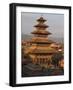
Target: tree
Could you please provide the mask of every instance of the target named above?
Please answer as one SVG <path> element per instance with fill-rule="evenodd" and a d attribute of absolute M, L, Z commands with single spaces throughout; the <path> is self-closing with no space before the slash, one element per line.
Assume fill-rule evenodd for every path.
<path fill-rule="evenodd" d="M 59 61 L 59 59 L 60 61 L 63 57 L 62 53 L 58 53 L 60 52 L 57 53 L 52 56 L 52 64 L 56 67 L 54 68 L 58 67 Z"/>

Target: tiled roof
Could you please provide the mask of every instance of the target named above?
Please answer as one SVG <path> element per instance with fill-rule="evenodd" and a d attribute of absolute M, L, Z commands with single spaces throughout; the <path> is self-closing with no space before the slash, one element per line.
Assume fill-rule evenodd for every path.
<path fill-rule="evenodd" d="M 41 17 L 38 19 L 36 20 L 38 21 L 42 22 L 41 21 L 45 22 L 46 20 L 42 17 Z"/>
<path fill-rule="evenodd" d="M 45 30 L 34 30 L 34 31 L 30 33 L 35 34 L 46 35 L 50 35 L 51 33 L 49 31 Z"/>
<path fill-rule="evenodd" d="M 31 46 L 28 51 L 28 53 L 32 53 L 35 54 L 40 53 L 38 54 L 43 53 L 43 54 L 48 53 L 48 54 L 51 53 L 52 54 L 58 52 L 56 50 L 48 46 L 49 47 L 44 46 L 46 47 L 42 47 L 36 46 L 34 49 L 33 46 Z"/>
<path fill-rule="evenodd" d="M 47 44 L 46 43 L 48 44 L 53 42 L 50 40 L 47 39 L 49 38 L 45 38 L 36 37 L 32 38 L 33 39 L 29 42 L 34 43 L 41 43 L 39 44 L 43 43 Z"/>
<path fill-rule="evenodd" d="M 44 24 L 38 24 L 33 27 L 35 27 L 46 28 L 48 28 L 48 25 Z"/>

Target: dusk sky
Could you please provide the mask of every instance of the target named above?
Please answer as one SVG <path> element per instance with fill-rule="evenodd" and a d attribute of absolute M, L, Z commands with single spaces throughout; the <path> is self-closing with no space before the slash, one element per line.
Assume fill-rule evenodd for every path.
<path fill-rule="evenodd" d="M 43 18 L 47 20 L 45 23 L 50 27 L 46 29 L 48 30 L 48 31 L 52 33 L 53 34 L 49 37 L 55 37 L 59 38 L 57 37 L 62 38 L 64 37 L 64 15 L 63 14 L 59 14 L 55 13 L 57 14 L 47 13 L 42 13 L 44 14 L 36 13 L 30 13 L 22 12 L 21 15 L 21 33 L 24 34 L 30 34 L 30 31 L 31 33 L 34 29 L 35 31 L 35 28 L 33 26 L 37 24 L 36 19 L 37 21 L 38 17 L 39 19 L 42 14 Z"/>

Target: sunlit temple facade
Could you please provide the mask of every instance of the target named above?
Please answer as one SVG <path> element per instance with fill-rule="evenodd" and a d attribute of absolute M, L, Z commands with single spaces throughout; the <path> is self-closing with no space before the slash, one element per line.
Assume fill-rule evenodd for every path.
<path fill-rule="evenodd" d="M 38 20 L 37 18 L 37 25 L 33 26 L 35 27 L 35 31 L 34 29 L 31 33 L 33 36 L 31 40 L 28 42 L 30 43 L 29 47 L 25 48 L 24 53 L 25 54 L 29 55 L 31 59 L 33 64 L 39 64 L 41 66 L 46 68 L 50 66 L 51 64 L 51 58 L 53 54 L 57 53 L 57 50 L 56 49 L 51 47 L 51 44 L 54 43 L 50 40 L 49 40 L 48 36 L 52 34 L 48 31 L 47 27 L 48 29 L 49 26 L 45 24 L 46 20 L 42 17 L 41 16 Z"/>

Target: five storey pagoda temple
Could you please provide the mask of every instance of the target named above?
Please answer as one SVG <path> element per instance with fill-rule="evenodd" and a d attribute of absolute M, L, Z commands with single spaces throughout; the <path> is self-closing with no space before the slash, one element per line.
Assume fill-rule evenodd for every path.
<path fill-rule="evenodd" d="M 28 47 L 25 51 L 25 53 L 29 55 L 31 59 L 33 64 L 39 64 L 41 66 L 46 68 L 49 67 L 50 63 L 51 65 L 51 59 L 52 55 L 56 53 L 57 52 L 56 49 L 50 47 L 50 46 L 53 42 L 52 41 L 48 39 L 48 35 L 52 35 L 51 34 L 47 29 L 49 26 L 45 24 L 46 20 L 42 17 L 38 18 L 40 19 L 37 19 L 38 24 L 34 26 L 36 29 L 30 33 L 34 34 L 33 35 L 32 39 L 30 41 L 31 45 L 30 43 L 30 47 Z"/>

